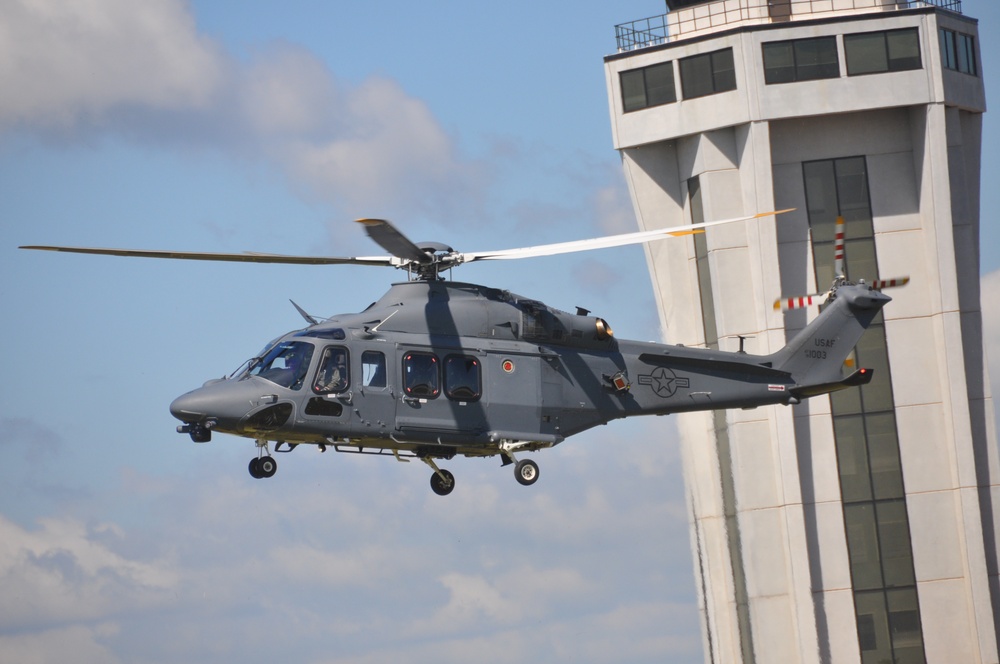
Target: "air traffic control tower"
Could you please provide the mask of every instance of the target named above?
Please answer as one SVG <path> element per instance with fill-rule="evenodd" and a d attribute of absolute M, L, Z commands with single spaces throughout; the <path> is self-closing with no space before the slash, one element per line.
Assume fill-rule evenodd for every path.
<path fill-rule="evenodd" d="M 856 365 L 875 369 L 873 383 L 791 406 L 687 414 L 678 416 L 706 662 L 714 663 L 998 663 L 1000 475 L 993 406 L 985 370 L 980 308 L 979 227 L 981 131 L 985 100 L 977 21 L 962 14 L 960 0 L 666 0 L 667 14 L 617 26 L 617 52 L 605 59 L 614 146 L 619 149 L 639 224 L 644 230 L 795 207 L 783 216 L 709 229 L 706 234 L 652 244 L 645 249 L 667 341 L 732 350 L 772 353 L 817 313 L 812 310 L 774 311 L 776 298 L 827 291 L 834 278 L 834 220 L 845 218 L 847 276 L 851 281 L 910 276 L 855 350 Z M 691 381 L 692 398 L 712 399 Z"/>

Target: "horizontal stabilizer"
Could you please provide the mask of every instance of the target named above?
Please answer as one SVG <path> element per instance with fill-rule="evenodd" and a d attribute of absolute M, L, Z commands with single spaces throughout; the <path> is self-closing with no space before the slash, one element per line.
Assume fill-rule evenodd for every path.
<path fill-rule="evenodd" d="M 799 387 L 793 387 L 789 391 L 794 397 L 801 398 L 806 398 L 838 391 L 850 387 L 869 384 L 873 377 L 873 370 L 869 368 L 861 368 L 851 374 L 842 380 L 814 385 L 810 385 Z"/>

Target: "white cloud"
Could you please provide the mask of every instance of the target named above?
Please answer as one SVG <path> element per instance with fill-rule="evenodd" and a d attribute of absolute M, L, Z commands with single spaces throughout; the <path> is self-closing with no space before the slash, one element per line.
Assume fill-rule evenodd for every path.
<path fill-rule="evenodd" d="M 490 579 L 483 576 L 454 572 L 447 573 L 440 578 L 440 582 L 449 592 L 448 602 L 426 618 L 418 618 L 404 630 L 408 635 L 431 634 L 442 635 L 481 630 L 484 625 L 489 625 L 491 631 L 497 627 L 536 621 L 550 614 L 553 604 L 576 597 L 581 597 L 595 588 L 576 570 L 564 568 L 538 569 L 528 566 L 522 566 Z"/>
<path fill-rule="evenodd" d="M 471 189 L 470 164 L 463 164 L 455 153 L 451 138 L 446 134 L 423 102 L 409 96 L 394 81 L 373 77 L 348 94 L 345 106 L 327 110 L 340 115 L 342 122 L 351 128 L 328 138 L 298 137 L 270 143 L 269 149 L 295 181 L 302 182 L 324 199 L 339 201 L 353 209 L 370 211 L 374 203 L 379 209 L 374 213 L 393 217 L 402 206 L 425 213 L 449 209 L 449 199 L 466 199 Z"/>
<path fill-rule="evenodd" d="M 262 48 L 248 63 L 241 63 L 212 39 L 198 32 L 193 16 L 180 0 L 152 0 L 138 4 L 125 0 L 78 1 L 0 2 L 0 130 L 16 128 L 64 137 L 86 137 L 95 132 L 122 136 L 141 142 L 207 147 L 276 165 L 298 190 L 356 216 L 432 213 L 439 216 L 470 207 L 476 198 L 478 166 L 457 156 L 454 144 L 425 103 L 405 92 L 394 80 L 373 77 L 356 86 L 344 86 L 322 61 L 304 49 L 283 42 Z"/>
<path fill-rule="evenodd" d="M 213 43 L 197 33 L 193 19 L 182 4 L 173 0 L 148 0 L 138 4 L 127 0 L 93 0 L 69 2 L 62 0 L 11 0 L 0 4 L 0 89 L 5 90 L 0 103 L 0 127 L 17 124 L 64 129 L 99 118 L 108 111 L 121 106 L 149 106 L 171 110 L 206 108 L 219 88 L 226 64 Z"/>
<path fill-rule="evenodd" d="M 79 521 L 67 518 L 42 519 L 37 530 L 28 530 L 0 515 L 0 587 L 5 588 L 0 598 L 0 623 L 9 628 L 23 628 L 56 622 L 100 619 L 117 612 L 154 605 L 165 600 L 178 581 L 178 574 L 166 563 L 129 560 L 115 552 L 100 540 L 114 541 L 121 535 L 120 530 L 112 526 L 87 527 Z"/>
<path fill-rule="evenodd" d="M 42 631 L 35 633 L 0 635 L 0 661 L 24 664 L 38 664 L 69 661 L 79 664 L 112 664 L 121 660 L 100 640 L 118 633 L 118 629 L 114 624 L 102 623 L 95 627 L 73 626 Z"/>

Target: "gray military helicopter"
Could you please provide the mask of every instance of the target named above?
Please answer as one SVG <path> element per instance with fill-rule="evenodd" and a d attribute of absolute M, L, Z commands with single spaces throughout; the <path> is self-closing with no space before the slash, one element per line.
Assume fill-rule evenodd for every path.
<path fill-rule="evenodd" d="M 839 275 L 820 314 L 780 350 L 767 356 L 617 339 L 606 321 L 581 308 L 572 314 L 501 289 L 442 279 L 444 273 L 464 263 L 543 256 L 645 242 L 701 232 L 712 226 L 778 214 L 771 212 L 741 218 L 557 244 L 467 254 L 438 243 L 413 243 L 386 220 L 361 219 L 366 231 L 389 255 L 351 258 L 131 250 L 27 245 L 20 248 L 95 254 L 200 260 L 329 265 L 334 264 L 395 266 L 410 275 L 362 312 L 317 320 L 293 303 L 308 325 L 275 339 L 228 377 L 212 380 L 174 400 L 169 410 L 182 424 L 176 429 L 198 444 L 210 441 L 214 431 L 253 439 L 259 450 L 248 466 L 253 478 L 269 478 L 278 470 L 269 446 L 274 441 L 274 452 L 290 452 L 305 443 L 342 452 L 393 456 L 403 462 L 417 457 L 433 469 L 430 485 L 439 496 L 453 492 L 456 478 L 437 463 L 460 455 L 471 457 L 499 456 L 523 486 L 536 483 L 539 465 L 519 454 L 551 447 L 580 432 L 625 417 L 797 403 L 806 398 L 869 382 L 873 372 L 862 367 L 845 377 L 842 366 L 865 330 L 890 298 L 862 281 L 854 285 Z"/>

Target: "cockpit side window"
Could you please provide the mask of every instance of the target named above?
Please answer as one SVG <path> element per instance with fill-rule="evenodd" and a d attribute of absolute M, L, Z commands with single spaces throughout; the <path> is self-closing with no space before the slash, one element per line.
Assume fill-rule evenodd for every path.
<path fill-rule="evenodd" d="M 475 357 L 456 355 L 449 355 L 444 359 L 445 373 L 445 394 L 450 399 L 461 401 L 474 401 L 479 399 L 481 395 L 481 380 L 480 363 Z"/>
<path fill-rule="evenodd" d="M 276 344 L 260 362 L 249 371 L 248 375 L 255 375 L 286 388 L 296 390 L 301 388 L 310 364 L 314 348 L 310 343 L 297 341 L 292 341 Z"/>
<path fill-rule="evenodd" d="M 329 346 L 324 349 L 313 385 L 313 391 L 319 394 L 339 393 L 347 389 L 350 384 L 349 357 L 347 349 L 339 346 Z"/>
<path fill-rule="evenodd" d="M 438 357 L 429 353 L 409 352 L 404 355 L 403 362 L 403 383 L 404 391 L 408 396 L 426 398 L 436 398 L 440 392 L 440 375 Z"/>

